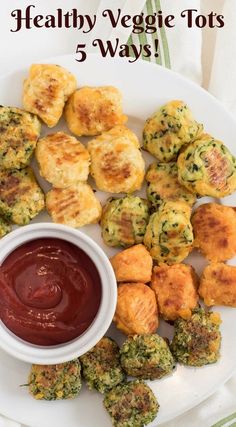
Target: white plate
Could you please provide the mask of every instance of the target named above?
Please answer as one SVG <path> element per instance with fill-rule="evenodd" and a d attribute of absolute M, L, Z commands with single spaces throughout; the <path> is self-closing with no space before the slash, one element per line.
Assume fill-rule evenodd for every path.
<path fill-rule="evenodd" d="M 153 113 L 157 107 L 172 99 L 182 99 L 188 103 L 198 121 L 204 123 L 206 131 L 225 142 L 228 147 L 235 155 L 236 151 L 234 140 L 236 133 L 236 124 L 234 120 L 214 98 L 200 88 L 176 74 L 158 66 L 144 62 L 129 64 L 124 60 L 106 60 L 96 56 L 91 56 L 85 63 L 77 64 L 73 56 L 64 56 L 45 61 L 49 63 L 56 63 L 64 66 L 77 75 L 79 86 L 86 85 L 113 85 L 121 89 L 124 97 L 124 109 L 129 117 L 128 126 L 134 130 L 140 138 L 145 119 Z M 111 422 L 102 405 L 102 396 L 95 392 L 89 392 L 85 385 L 79 397 L 71 401 L 58 401 L 54 402 L 36 401 L 28 395 L 27 389 L 18 385 L 26 383 L 30 365 L 18 361 L 1 351 L 0 356 L 0 412 L 25 424 L 35 427 L 50 427 L 54 425 L 60 427 L 111 427 Z M 221 329 L 223 338 L 222 343 L 221 360 L 216 364 L 199 368 L 189 368 L 178 365 L 173 374 L 165 378 L 149 383 L 156 395 L 160 404 L 160 411 L 154 423 L 150 427 L 172 419 L 198 404 L 212 393 L 233 374 L 236 368 L 236 336 L 234 328 L 235 318 L 235 310 L 230 308 L 216 308 L 221 314 L 223 321 Z M 27 75 L 27 70 L 22 70 L 0 79 L 0 103 L 4 105 L 21 106 L 22 85 L 23 78 Z M 109 257 L 116 251 L 107 247 L 101 241 L 99 225 L 84 226 L 83 231 L 93 237 L 101 246 Z M 187 261 L 192 263 L 199 273 L 206 263 L 201 256 L 194 252 Z M 158 331 L 162 336 L 171 336 L 173 328 L 166 324 L 162 323 Z M 124 337 L 112 326 L 108 333 L 121 343 Z M 221 203 L 235 205 L 235 195 L 221 200 Z M 48 221 L 48 216 L 44 213 L 38 216 L 33 222 Z M 105 201 L 109 194 L 98 192 L 100 200 Z M 144 156 L 147 163 L 155 160 L 145 152 Z M 43 180 L 38 179 L 45 190 L 49 187 Z M 63 119 L 57 129 L 66 129 Z M 54 131 L 43 129 L 49 133 Z M 207 202 L 206 198 L 200 202 Z"/>

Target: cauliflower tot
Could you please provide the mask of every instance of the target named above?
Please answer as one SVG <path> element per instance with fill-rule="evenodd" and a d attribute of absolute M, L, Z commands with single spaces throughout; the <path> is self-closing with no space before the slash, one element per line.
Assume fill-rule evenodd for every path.
<path fill-rule="evenodd" d="M 62 132 L 57 132 L 57 133 L 49 135 L 39 140 L 35 153 L 40 169 L 40 174 L 56 188 L 65 188 L 80 181 L 86 181 L 89 174 L 90 156 L 84 145 L 75 138 Z"/>
<path fill-rule="evenodd" d="M 65 117 L 70 131 L 77 136 L 95 136 L 109 130 L 115 126 L 125 124 L 127 120 L 127 116 L 124 115 L 122 111 L 122 96 L 120 92 L 117 88 L 110 86 L 106 86 L 102 87 L 83 87 L 72 94 L 67 103 L 65 110 Z"/>
<path fill-rule="evenodd" d="M 24 81 L 23 94 L 23 105 L 26 110 L 39 116 L 44 123 L 50 128 L 56 126 L 62 115 L 65 103 L 70 95 L 76 90 L 77 84 L 76 78 L 67 70 L 59 65 L 49 64 L 33 64 L 30 68 L 28 78 Z"/>
<path fill-rule="evenodd" d="M 47 193 L 46 198 L 46 207 L 54 222 L 64 224 L 76 228 L 84 226 L 84 225 L 98 222 L 100 218 L 102 210 L 100 202 L 96 198 L 92 189 L 87 183 L 80 182 L 64 189 L 54 188 Z"/>
<path fill-rule="evenodd" d="M 144 179 L 145 171 L 145 164 L 139 148 L 139 142 L 135 134 L 130 130 L 124 126 L 117 126 L 88 143 L 88 148 L 91 158 L 91 174 L 95 181 L 97 188 L 105 192 L 118 193 L 131 193 L 141 188 Z"/>

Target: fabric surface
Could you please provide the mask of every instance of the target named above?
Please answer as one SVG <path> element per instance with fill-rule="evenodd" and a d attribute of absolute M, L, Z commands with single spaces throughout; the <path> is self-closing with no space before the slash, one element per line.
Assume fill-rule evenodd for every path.
<path fill-rule="evenodd" d="M 218 12 L 223 8 L 226 26 L 218 31 L 206 29 L 202 30 L 197 28 L 188 29 L 180 18 L 176 20 L 175 28 L 159 30 L 158 36 L 160 55 L 150 60 L 178 72 L 199 84 L 203 84 L 213 95 L 220 99 L 229 111 L 236 115 L 236 91 L 233 86 L 236 73 L 236 4 L 235 0 L 191 0 L 191 8 L 201 10 L 209 13 L 213 8 Z M 103 20 L 98 24 L 92 34 L 79 34 L 74 30 L 44 30 L 40 30 L 40 38 L 38 30 L 30 30 L 31 43 L 27 42 L 28 38 L 27 29 L 17 33 L 10 32 L 12 21 L 10 17 L 10 11 L 19 6 L 19 0 L 4 1 L 4 6 L 1 10 L 1 24 L 0 32 L 1 40 L 7 39 L 7 43 L 1 43 L 1 74 L 5 73 L 47 57 L 71 53 L 75 52 L 76 43 L 87 42 L 87 49 L 91 51 L 91 40 L 97 38 L 114 39 L 118 36 L 123 44 L 128 40 L 130 44 L 152 44 L 157 35 L 130 35 L 130 30 L 119 26 L 115 29 L 105 26 Z M 236 427 L 236 374 L 211 397 L 198 406 L 172 421 L 161 425 L 165 427 Z M 120 7 L 125 12 L 131 15 L 140 13 L 142 10 L 149 14 L 162 10 L 164 15 L 170 13 L 179 17 L 182 10 L 189 8 L 189 0 L 112 0 L 112 8 Z M 66 0 L 66 9 L 74 7 L 79 8 L 81 13 L 98 13 L 107 8 L 111 8 L 111 0 L 92 0 L 88 1 L 78 0 Z M 60 7 L 65 8 L 65 2 L 61 0 L 37 0 L 33 3 L 38 7 L 41 13 L 49 13 L 54 9 Z M 19 424 L 0 416 L 0 427 L 19 427 Z M 22 10 L 30 3 L 26 0 L 20 0 Z"/>
<path fill-rule="evenodd" d="M 201 55 L 201 46 L 202 34 L 201 29 L 197 28 L 188 29 L 181 16 L 182 11 L 189 8 L 189 1 L 185 0 L 174 2 L 171 0 L 147 0 L 144 10 L 145 14 L 152 14 L 161 10 L 163 13 L 163 17 L 171 14 L 175 16 L 175 27 L 171 28 L 160 28 L 158 35 L 159 45 L 159 57 L 156 58 L 152 56 L 148 60 L 171 69 L 189 78 L 199 84 L 201 84 L 202 78 Z M 157 36 L 155 34 L 151 35 L 141 35 L 143 36 L 132 35 L 130 41 L 137 43 L 141 43 L 148 42 L 150 45 Z M 200 0 L 191 0 L 191 8 L 200 10 Z"/>
<path fill-rule="evenodd" d="M 235 25 L 236 13 L 236 4 L 235 0 L 226 0 L 224 4 L 223 11 L 227 25 L 218 32 L 217 36 L 211 75 L 208 90 L 222 102 L 230 112 L 236 116 L 236 92 L 235 88 L 236 66 L 236 29 Z"/>

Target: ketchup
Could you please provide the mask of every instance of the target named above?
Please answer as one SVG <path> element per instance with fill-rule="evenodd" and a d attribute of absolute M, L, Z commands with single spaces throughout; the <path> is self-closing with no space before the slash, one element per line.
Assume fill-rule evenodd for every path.
<path fill-rule="evenodd" d="M 67 342 L 81 335 L 92 323 L 99 309 L 101 298 L 101 281 L 97 268 L 89 256 L 76 246 L 66 241 L 58 239 L 46 238 L 28 242 L 15 249 L 4 261 L 0 269 L 0 317 L 3 323 L 15 334 L 24 340 L 37 345 L 48 346 Z"/>

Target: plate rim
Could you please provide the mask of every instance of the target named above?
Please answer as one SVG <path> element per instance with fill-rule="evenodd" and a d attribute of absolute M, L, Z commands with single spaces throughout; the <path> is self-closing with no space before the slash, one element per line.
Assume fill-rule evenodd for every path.
<path fill-rule="evenodd" d="M 230 118 L 236 127 L 236 119 L 232 112 L 218 99 L 204 88 L 190 79 L 171 69 L 166 68 L 158 64 L 140 59 L 136 62 L 132 64 L 128 62 L 128 58 L 103 58 L 99 53 L 87 53 L 87 60 L 94 59 L 104 62 L 108 62 L 122 64 L 132 67 L 137 67 L 140 63 L 148 69 L 153 68 L 164 74 L 168 74 L 185 85 L 187 85 L 194 90 L 201 92 L 204 97 L 208 97 L 223 113 L 230 117 Z M 236 372 L 236 363 L 234 368 L 227 377 L 220 381 L 217 387 L 213 386 L 207 393 L 204 393 L 199 397 L 194 398 L 191 404 L 185 409 L 181 409 L 175 412 L 175 416 L 165 416 L 163 421 L 157 421 L 157 425 L 161 425 L 177 418 L 185 414 L 205 401 L 211 396 L 231 378 Z M 45 64 L 75 60 L 75 54 L 69 54 L 59 55 L 40 59 L 30 63 L 38 64 L 42 63 Z M 0 75 L 0 81 L 11 78 L 16 74 L 27 71 L 30 65 L 29 60 L 25 65 L 17 68 L 12 71 Z M 27 420 L 21 417 L 19 420 L 10 416 L 10 419 L 27 425 Z M 0 414 L 8 418 L 10 415 L 0 408 Z M 30 427 L 34 427 L 33 423 Z M 156 423 L 156 420 L 152 421 Z"/>

